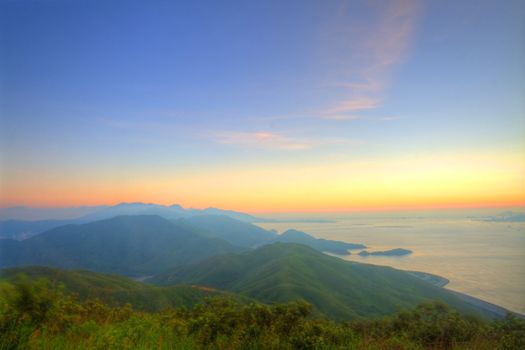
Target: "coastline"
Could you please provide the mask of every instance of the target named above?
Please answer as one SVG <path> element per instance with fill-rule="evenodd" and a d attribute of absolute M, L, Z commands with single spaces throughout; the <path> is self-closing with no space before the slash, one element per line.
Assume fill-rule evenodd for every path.
<path fill-rule="evenodd" d="M 482 310 L 489 315 L 495 318 L 501 319 L 505 318 L 507 314 L 511 314 L 522 319 L 525 319 L 525 314 L 509 310 L 503 307 L 478 298 L 470 295 L 447 288 L 445 287 L 449 282 L 449 280 L 441 276 L 424 272 L 416 271 L 406 271 L 415 277 L 441 288 L 445 288 L 462 300 Z"/>

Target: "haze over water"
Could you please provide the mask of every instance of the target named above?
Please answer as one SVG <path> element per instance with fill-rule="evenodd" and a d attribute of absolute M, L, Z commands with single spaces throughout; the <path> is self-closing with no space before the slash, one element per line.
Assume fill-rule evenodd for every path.
<path fill-rule="evenodd" d="M 399 269 L 420 271 L 436 274 L 450 280 L 446 288 L 464 293 L 524 314 L 525 312 L 525 222 L 493 222 L 474 220 L 458 212 L 439 215 L 431 215 L 419 212 L 394 215 L 382 213 L 350 214 L 310 214 L 306 217 L 324 218 L 337 221 L 332 223 L 315 223 L 299 222 L 258 224 L 267 229 L 277 229 L 280 233 L 292 227 L 318 237 L 366 244 L 369 251 L 385 250 L 399 247 L 412 250 L 413 254 L 404 257 L 358 256 L 359 249 L 344 258 L 356 262 L 391 266 Z M 297 214 L 266 216 L 277 218 L 298 218 Z"/>

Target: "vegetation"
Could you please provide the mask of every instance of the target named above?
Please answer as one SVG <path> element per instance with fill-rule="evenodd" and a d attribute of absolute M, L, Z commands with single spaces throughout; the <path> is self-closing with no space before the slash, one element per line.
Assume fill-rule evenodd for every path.
<path fill-rule="evenodd" d="M 184 223 L 190 226 L 196 227 L 212 237 L 217 237 L 223 239 L 232 244 L 240 247 L 244 247 L 248 248 L 268 243 L 277 236 L 277 234 L 247 222 L 240 221 L 224 215 L 200 215 L 180 220 L 178 221 Z"/>
<path fill-rule="evenodd" d="M 211 298 L 191 308 L 170 308 L 158 313 L 150 313 L 134 310 L 131 305 L 111 307 L 94 298 L 81 302 L 65 294 L 61 288 L 51 288 L 46 280 L 32 281 L 26 278 L 20 278 L 11 283 L 3 282 L 0 288 L 0 349 L 250 349 L 523 349 L 525 345 L 525 321 L 511 317 L 501 321 L 487 321 L 473 317 L 462 316 L 439 302 L 427 303 L 382 319 L 339 322 L 311 317 L 312 306 L 304 302 L 298 301 L 284 305 L 240 304 L 226 298 Z"/>
<path fill-rule="evenodd" d="M 19 240 L 26 239 L 33 236 L 46 231 L 52 228 L 71 223 L 67 220 L 40 220 L 36 221 L 20 220 L 4 220 L 0 222 L 0 239 L 10 239 Z"/>
<path fill-rule="evenodd" d="M 21 217 L 37 217 L 69 214 L 78 217 L 74 219 L 55 220 L 51 219 L 29 221 L 33 219 L 22 220 L 16 219 L 0 220 L 0 238 L 20 240 L 28 238 L 54 228 L 68 224 L 83 224 L 89 222 L 111 218 L 116 216 L 133 215 L 158 215 L 167 219 L 172 219 L 189 218 L 195 216 L 227 216 L 240 221 L 248 222 L 265 221 L 264 219 L 257 218 L 245 213 L 213 208 L 201 209 L 185 209 L 176 204 L 169 206 L 155 204 L 137 203 L 121 203 L 114 206 L 103 206 L 78 208 L 56 208 L 48 209 L 21 207 L 0 209 L 0 218 Z"/>
<path fill-rule="evenodd" d="M 180 267 L 150 279 L 151 283 L 170 285 L 178 283 L 204 285 L 241 294 L 265 303 L 283 303 L 301 298 L 314 305 L 315 311 L 336 319 L 346 319 L 362 317 L 379 316 L 390 314 L 401 308 L 409 308 L 430 300 L 441 300 L 464 313 L 484 312 L 465 302 L 452 293 L 422 280 L 409 273 L 391 268 L 350 262 L 323 254 L 309 247 L 297 244 L 274 243 L 245 253 L 217 256 L 192 265 Z"/>
<path fill-rule="evenodd" d="M 122 306 L 130 302 L 136 310 L 145 311 L 159 311 L 171 307 L 189 307 L 203 301 L 206 297 L 215 296 L 223 296 L 243 302 L 247 302 L 248 298 L 242 298 L 236 295 L 209 288 L 198 286 L 182 285 L 161 287 L 155 286 L 132 280 L 122 276 L 102 274 L 89 271 L 77 270 L 65 270 L 39 266 L 30 266 L 32 267 L 15 268 L 0 270 L 0 280 L 14 283 L 21 274 L 33 280 L 45 278 L 51 287 L 61 287 L 66 295 L 73 295 L 80 301 L 85 301 L 91 299 L 97 299 L 113 307 Z"/>
<path fill-rule="evenodd" d="M 87 269 L 99 272 L 115 273 L 132 276 L 152 275 L 183 263 L 195 262 L 211 256 L 240 250 L 222 239 L 205 237 L 158 216 L 122 216 L 80 225 L 69 225 L 61 226 L 20 242 L 6 239 L 0 240 L 0 267 L 10 267 L 28 265 L 42 265 L 66 268 Z"/>
<path fill-rule="evenodd" d="M 318 239 L 303 232 L 291 229 L 281 234 L 266 230 L 250 223 L 240 221 L 224 215 L 200 215 L 191 217 L 186 219 L 178 220 L 178 223 L 186 223 L 190 227 L 197 228 L 211 237 L 217 237 L 223 239 L 236 246 L 248 248 L 256 247 L 277 242 L 303 244 L 322 252 L 330 252 L 336 254 L 345 255 L 349 254 L 348 249 L 363 249 L 367 247 L 364 245 L 324 239 Z"/>
<path fill-rule="evenodd" d="M 349 243 L 338 241 L 323 239 L 318 239 L 301 231 L 290 229 L 279 235 L 275 241 L 286 243 L 298 243 L 306 245 L 312 248 L 322 252 L 329 252 L 334 254 L 343 255 L 347 255 L 349 254 L 348 250 L 357 249 L 363 249 L 367 247 L 361 244 Z"/>

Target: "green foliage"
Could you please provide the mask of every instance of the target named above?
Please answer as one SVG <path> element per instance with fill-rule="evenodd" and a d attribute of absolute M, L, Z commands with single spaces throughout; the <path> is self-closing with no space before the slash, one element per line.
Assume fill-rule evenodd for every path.
<path fill-rule="evenodd" d="M 496 334 L 501 334 L 500 343 L 500 349 L 525 349 L 525 323 L 523 319 L 519 319 L 515 316 L 511 314 L 508 314 L 505 320 L 496 322 L 495 330 L 494 330 Z"/>
<path fill-rule="evenodd" d="M 329 252 L 344 255 L 348 254 L 348 249 L 361 249 L 367 247 L 363 245 L 316 238 L 303 232 L 291 229 L 281 234 L 266 230 L 249 223 L 240 221 L 224 215 L 199 215 L 188 218 L 177 220 L 177 224 L 184 225 L 189 229 L 196 228 L 211 237 L 215 237 L 223 239 L 236 246 L 250 248 L 277 242 L 303 244 L 322 252 Z"/>
<path fill-rule="evenodd" d="M 185 225 L 188 229 L 195 228 L 211 237 L 215 237 L 223 239 L 236 246 L 243 247 L 251 247 L 266 244 L 278 236 L 274 233 L 252 224 L 234 219 L 224 215 L 200 215 L 175 221 L 181 225 Z"/>
<path fill-rule="evenodd" d="M 29 266 L 31 267 L 15 268 L 0 270 L 0 280 L 15 282 L 21 274 L 33 279 L 47 278 L 51 286 L 61 286 L 66 294 L 73 294 L 81 301 L 89 299 L 98 299 L 111 306 L 122 306 L 130 302 L 135 309 L 145 311 L 158 311 L 171 307 L 191 306 L 203 301 L 204 298 L 215 295 L 221 295 L 243 300 L 236 295 L 216 290 L 187 285 L 167 286 L 155 286 L 132 280 L 123 276 L 102 274 L 83 270 L 64 270 L 41 266 Z"/>
<path fill-rule="evenodd" d="M 350 243 L 339 241 L 330 240 L 322 239 L 318 239 L 301 231 L 290 229 L 279 235 L 278 235 L 274 241 L 278 242 L 287 243 L 297 243 L 305 245 L 322 252 L 328 252 L 341 255 L 345 255 L 349 254 L 348 250 L 353 249 L 363 249 L 367 247 L 361 244 Z"/>
<path fill-rule="evenodd" d="M 240 250 L 227 242 L 220 239 L 206 237 L 160 217 L 152 215 L 124 216 L 78 225 L 67 225 L 55 228 L 20 242 L 4 239 L 0 240 L 0 267 L 9 267 L 29 265 L 42 265 L 66 268 L 87 269 L 99 272 L 114 273 L 131 276 L 141 276 L 152 275 L 183 263 L 195 262 L 216 255 Z"/>
<path fill-rule="evenodd" d="M 262 247 L 250 252 L 217 256 L 189 266 L 180 267 L 151 279 L 152 283 L 165 284 L 174 284 L 179 283 L 204 285 L 241 294 L 265 303 L 279 303 L 302 299 L 314 305 L 315 311 L 336 319 L 353 319 L 361 317 L 380 316 L 390 314 L 402 308 L 408 308 L 429 300 L 441 300 L 463 312 L 476 312 L 473 306 L 461 300 L 453 293 L 420 280 L 409 273 L 391 268 L 350 262 L 323 254 L 304 245 L 285 243 L 277 243 Z"/>
<path fill-rule="evenodd" d="M 190 308 L 170 308 L 158 313 L 137 312 L 129 305 L 112 307 L 96 299 L 89 299 L 81 302 L 65 294 L 62 288 L 52 288 L 45 279 L 31 280 L 22 277 L 0 285 L 0 349 L 241 349 L 471 349 L 522 349 L 524 344 L 525 321 L 514 317 L 492 322 L 471 317 L 462 316 L 441 302 L 426 303 L 381 319 L 338 322 L 313 317 L 311 305 L 301 300 L 286 304 L 268 305 L 255 303 L 241 304 L 223 297 L 209 298 Z"/>

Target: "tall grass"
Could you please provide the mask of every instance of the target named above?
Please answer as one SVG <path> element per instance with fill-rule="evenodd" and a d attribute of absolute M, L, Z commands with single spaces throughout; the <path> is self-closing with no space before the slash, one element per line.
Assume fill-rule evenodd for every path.
<path fill-rule="evenodd" d="M 35 281 L 21 279 L 12 284 L 2 284 L 0 288 L 0 349 L 222 349 L 433 349 L 525 349 L 525 322 L 510 316 L 503 321 L 488 321 L 472 317 L 463 316 L 439 302 L 419 305 L 417 308 L 379 319 L 338 322 L 312 317 L 312 306 L 301 301 L 281 305 L 241 304 L 226 298 L 212 298 L 190 308 L 167 309 L 161 312 L 146 312 L 133 310 L 132 306 L 111 307 L 98 300 L 79 301 L 63 292 L 60 288 L 50 288 L 45 280 Z"/>

